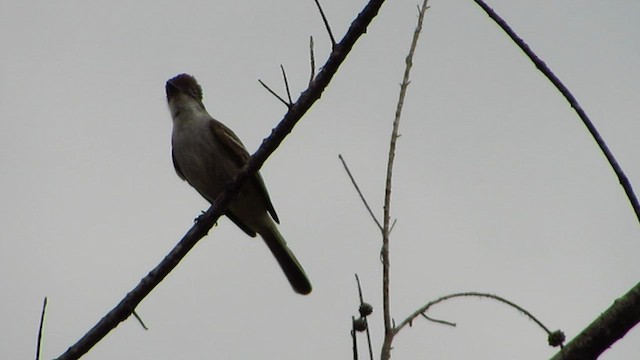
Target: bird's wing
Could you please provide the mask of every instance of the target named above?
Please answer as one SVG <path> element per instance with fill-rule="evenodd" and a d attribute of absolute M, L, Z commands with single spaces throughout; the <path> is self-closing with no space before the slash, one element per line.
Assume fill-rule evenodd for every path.
<path fill-rule="evenodd" d="M 174 167 L 175 170 L 177 174 L 182 180 L 186 181 L 186 179 L 181 170 L 176 160 L 175 155 L 173 148 L 172 149 L 172 160 Z"/>
<path fill-rule="evenodd" d="M 213 120 L 211 123 L 211 129 L 213 134 L 228 151 L 231 158 L 237 164 L 239 168 L 243 167 L 249 159 L 250 155 L 240 140 L 233 131 L 220 122 Z M 249 180 L 258 190 L 263 199 L 267 210 L 276 223 L 280 223 L 278 217 L 269 196 L 263 180 L 260 174 L 256 172 L 252 179 Z"/>

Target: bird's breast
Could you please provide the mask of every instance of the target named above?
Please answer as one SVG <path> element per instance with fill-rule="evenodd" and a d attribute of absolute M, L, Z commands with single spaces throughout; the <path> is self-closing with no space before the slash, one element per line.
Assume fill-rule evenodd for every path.
<path fill-rule="evenodd" d="M 237 167 L 224 154 L 225 149 L 212 132 L 210 123 L 204 119 L 174 124 L 172 136 L 173 157 L 179 171 L 189 183 L 209 201 L 213 201 L 232 179 L 238 171 Z"/>

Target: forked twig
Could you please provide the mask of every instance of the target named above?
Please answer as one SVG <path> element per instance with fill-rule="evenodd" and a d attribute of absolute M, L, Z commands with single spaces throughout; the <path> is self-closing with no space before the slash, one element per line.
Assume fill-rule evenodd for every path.
<path fill-rule="evenodd" d="M 465 292 L 461 293 L 457 293 L 444 296 L 427 303 L 418 309 L 394 328 L 394 333 L 397 334 L 402 328 L 411 323 L 412 323 L 415 318 L 421 315 L 426 316 L 425 314 L 432 306 L 450 299 L 462 297 L 466 297 L 489 298 L 506 304 L 522 313 L 530 319 L 532 320 L 549 335 L 552 333 L 546 326 L 528 311 L 522 307 L 512 302 L 494 294 L 475 292 Z"/>
<path fill-rule="evenodd" d="M 142 318 L 138 315 L 136 311 L 134 309 L 133 313 L 132 313 L 144 330 L 149 330 L 145 323 L 143 322 Z"/>
<path fill-rule="evenodd" d="M 262 80 L 258 79 L 259 83 L 268 91 L 279 100 L 286 106 L 289 108 L 291 107 L 291 104 L 281 97 L 274 91 L 263 82 Z"/>
<path fill-rule="evenodd" d="M 283 65 L 281 64 L 280 66 L 284 84 L 285 86 L 286 93 L 288 98 L 288 101 L 284 99 L 280 96 L 263 82 L 262 80 L 258 80 L 261 85 L 268 91 L 289 108 L 293 105 L 293 103 L 291 95 L 288 81 L 287 77 L 286 72 Z"/>

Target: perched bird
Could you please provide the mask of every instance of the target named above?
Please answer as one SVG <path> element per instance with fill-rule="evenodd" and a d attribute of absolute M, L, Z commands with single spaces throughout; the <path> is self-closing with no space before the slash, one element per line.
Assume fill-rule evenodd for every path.
<path fill-rule="evenodd" d="M 207 200 L 212 203 L 231 181 L 247 161 L 250 155 L 240 140 L 228 127 L 211 117 L 204 106 L 202 89 L 193 76 L 186 74 L 180 74 L 166 82 L 166 95 L 173 122 L 172 141 L 172 156 L 175 169 L 179 177 L 186 181 Z M 261 175 L 257 172 L 243 186 L 239 194 L 229 205 L 225 213 L 238 227 L 251 237 L 261 236 L 281 267 L 294 290 L 300 294 L 310 294 L 312 287 L 302 267 L 287 245 L 276 225 L 279 221 Z"/>

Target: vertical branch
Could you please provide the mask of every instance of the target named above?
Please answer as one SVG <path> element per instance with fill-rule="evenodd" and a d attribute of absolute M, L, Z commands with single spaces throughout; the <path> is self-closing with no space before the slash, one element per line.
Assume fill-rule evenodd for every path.
<path fill-rule="evenodd" d="M 395 331 L 391 318 L 390 311 L 389 280 L 389 270 L 390 266 L 389 253 L 390 216 L 391 196 L 393 167 L 395 156 L 400 121 L 406 93 L 409 83 L 410 75 L 413 63 L 413 58 L 423 23 L 424 15 L 427 9 L 428 0 L 423 0 L 422 6 L 418 10 L 419 12 L 417 25 L 414 32 L 409 52 L 405 61 L 406 65 L 400 90 L 390 141 L 385 188 L 384 209 L 383 228 L 382 232 L 383 238 L 383 243 L 381 251 L 381 255 L 383 266 L 383 307 L 384 327 L 385 331 L 381 357 L 382 360 L 386 360 L 390 359 L 391 345 Z"/>

